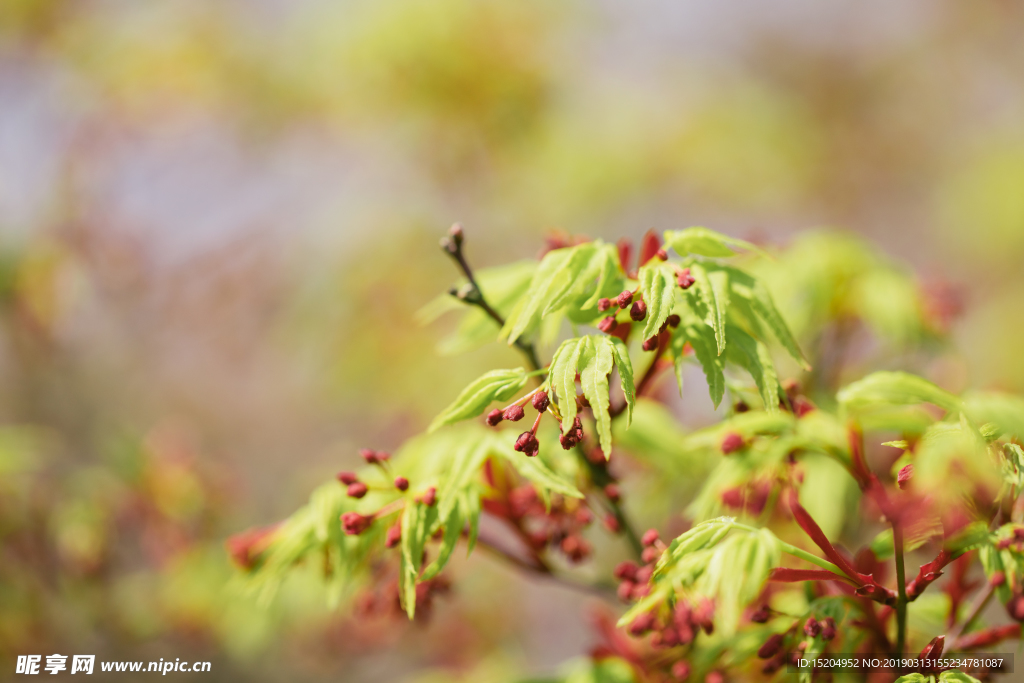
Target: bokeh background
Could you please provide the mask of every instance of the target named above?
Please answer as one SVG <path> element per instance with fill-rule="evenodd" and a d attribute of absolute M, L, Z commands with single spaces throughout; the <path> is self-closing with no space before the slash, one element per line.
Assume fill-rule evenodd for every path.
<path fill-rule="evenodd" d="M 496 345 L 455 358 L 431 358 L 445 327 L 417 325 L 414 313 L 455 278 L 436 241 L 455 219 L 466 227 L 469 256 L 481 267 L 535 255 L 552 229 L 610 239 L 697 224 L 780 247 L 812 229 L 845 229 L 963 304 L 949 346 L 923 370 L 945 386 L 1024 390 L 1024 4 L 1008 1 L 641 0 L 630 2 L 447 0 L 173 0 L 0 0 L 0 665 L 6 678 L 16 654 L 95 653 L 99 658 L 212 660 L 211 680 L 495 680 L 554 672 L 593 643 L 587 597 L 518 576 L 485 558 L 456 563 L 457 589 L 426 625 L 366 625 L 327 608 L 318 583 L 298 575 L 268 608 L 235 590 L 223 543 L 227 534 L 282 518 L 304 502 L 313 486 L 355 463 L 357 447 L 395 448 L 485 367 L 512 363 L 513 352 Z M 698 390 L 673 408 L 690 425 L 709 419 L 711 407 Z"/>

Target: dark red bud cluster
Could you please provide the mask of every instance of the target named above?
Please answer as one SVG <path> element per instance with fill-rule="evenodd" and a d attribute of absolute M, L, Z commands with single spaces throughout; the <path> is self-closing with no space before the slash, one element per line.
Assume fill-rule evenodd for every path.
<path fill-rule="evenodd" d="M 745 443 L 743 437 L 739 433 L 731 432 L 726 434 L 721 443 L 721 451 L 724 455 L 728 455 L 744 447 Z"/>
<path fill-rule="evenodd" d="M 372 523 L 375 517 L 371 516 L 362 515 L 354 511 L 350 511 L 341 515 L 341 519 L 344 532 L 348 535 L 358 535 L 365 531 Z"/>
<path fill-rule="evenodd" d="M 644 320 L 647 315 L 647 304 L 643 301 L 635 301 L 630 308 L 630 318 L 634 321 L 638 322 Z"/>
<path fill-rule="evenodd" d="M 633 293 L 627 290 L 622 292 L 617 296 L 616 301 L 617 306 L 621 309 L 625 309 L 627 307 L 632 303 L 633 297 Z"/>
<path fill-rule="evenodd" d="M 495 426 L 500 423 L 503 419 L 503 412 L 500 408 L 495 408 L 486 415 L 485 422 L 488 426 Z"/>
<path fill-rule="evenodd" d="M 666 319 L 666 324 L 673 329 L 677 328 L 681 321 L 680 316 L 676 314 L 672 314 Z"/>
<path fill-rule="evenodd" d="M 359 451 L 364 461 L 369 464 L 379 464 L 388 461 L 390 458 L 390 454 L 384 451 L 380 451 L 364 448 Z"/>
<path fill-rule="evenodd" d="M 514 450 L 521 452 L 530 457 L 536 456 L 539 451 L 539 442 L 535 435 L 532 431 L 526 431 L 519 435 L 514 445 Z"/>
<path fill-rule="evenodd" d="M 347 486 L 357 482 L 358 478 L 354 472 L 346 471 L 342 471 L 337 474 L 338 481 Z"/>
<path fill-rule="evenodd" d="M 612 305 L 612 301 L 608 298 L 599 298 L 597 306 L 599 312 L 604 312 L 610 309 Z"/>
<path fill-rule="evenodd" d="M 502 415 L 502 419 L 512 422 L 516 422 L 522 419 L 526 413 L 522 406 L 514 404 L 505 409 Z"/>
<path fill-rule="evenodd" d="M 660 535 L 657 529 L 647 529 L 647 531 L 642 535 L 641 542 L 643 546 L 647 547 L 655 545 L 660 540 Z"/>
<path fill-rule="evenodd" d="M 534 394 L 531 401 L 534 408 L 540 413 L 542 413 L 546 411 L 550 404 L 549 398 L 546 392 L 542 391 L 539 391 Z"/>
<path fill-rule="evenodd" d="M 1020 622 L 1024 622 L 1024 592 L 1023 594 L 1018 587 L 1018 592 L 1012 596 L 1006 605 L 1007 614 L 1016 621 Z"/>
<path fill-rule="evenodd" d="M 664 248 L 659 248 L 655 253 L 655 257 L 662 261 L 667 261 L 668 255 Z"/>
<path fill-rule="evenodd" d="M 812 615 L 805 623 L 803 631 L 808 637 L 815 638 L 821 633 L 822 627 L 820 622 L 818 622 Z"/>
<path fill-rule="evenodd" d="M 750 617 L 751 622 L 760 624 L 767 623 L 771 616 L 770 609 L 765 605 L 763 605 L 753 612 Z"/>
<path fill-rule="evenodd" d="M 695 278 L 692 276 L 689 268 L 683 268 L 677 274 L 677 282 L 680 288 L 685 290 L 692 286 L 695 282 Z"/>
<path fill-rule="evenodd" d="M 364 497 L 368 493 L 368 488 L 366 484 L 358 481 L 347 486 L 347 495 L 350 497 L 359 499 Z"/>
<path fill-rule="evenodd" d="M 399 476 L 394 479 L 394 484 L 395 488 L 402 492 L 406 491 L 409 487 L 409 482 L 407 478 Z"/>
<path fill-rule="evenodd" d="M 762 659 L 770 659 L 776 656 L 782 649 L 784 642 L 784 638 L 783 634 L 772 634 L 758 650 L 758 657 Z"/>
<path fill-rule="evenodd" d="M 597 326 L 600 331 L 609 334 L 615 329 L 616 325 L 616 321 L 614 316 L 609 316 L 604 318 L 599 322 Z"/>
<path fill-rule="evenodd" d="M 583 441 L 584 435 L 581 418 L 577 415 L 570 430 L 566 433 L 560 436 L 559 441 L 564 450 L 570 450 L 578 444 Z"/>
<path fill-rule="evenodd" d="M 512 524 L 525 532 L 529 543 L 535 551 L 540 552 L 550 545 L 559 550 L 573 563 L 582 562 L 592 554 L 592 546 L 582 535 L 584 529 L 594 521 L 593 513 L 580 502 L 554 495 L 546 507 L 533 485 L 527 484 L 508 491 L 507 505 L 497 513 L 507 517 Z"/>
<path fill-rule="evenodd" d="M 754 516 L 760 515 L 765 508 L 771 492 L 771 481 L 761 480 L 746 485 L 729 488 L 721 492 L 720 499 L 725 506 L 735 510 L 745 510 Z"/>
<path fill-rule="evenodd" d="M 657 349 L 659 345 L 659 339 L 657 335 L 656 335 L 649 338 L 642 343 L 642 350 L 648 352 L 653 351 Z"/>

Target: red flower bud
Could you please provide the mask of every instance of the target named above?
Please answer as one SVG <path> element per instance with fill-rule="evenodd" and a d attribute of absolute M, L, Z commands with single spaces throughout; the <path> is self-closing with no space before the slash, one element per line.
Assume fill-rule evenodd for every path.
<path fill-rule="evenodd" d="M 451 226 L 449 231 L 449 235 L 457 246 L 461 246 L 464 238 L 464 233 L 461 224 L 456 223 Z"/>
<path fill-rule="evenodd" d="M 762 624 L 767 622 L 770 618 L 770 609 L 766 606 L 762 606 L 752 613 L 750 618 L 752 622 Z"/>
<path fill-rule="evenodd" d="M 644 341 L 642 345 L 642 350 L 647 352 L 656 350 L 658 347 L 658 336 L 652 336 L 652 337 Z"/>
<path fill-rule="evenodd" d="M 758 651 L 758 657 L 762 659 L 769 659 L 773 657 L 781 650 L 784 641 L 783 634 L 774 634 L 768 638 Z"/>
<path fill-rule="evenodd" d="M 643 550 L 641 556 L 642 561 L 648 564 L 656 562 L 661 555 L 661 551 L 654 547 L 648 547 Z"/>
<path fill-rule="evenodd" d="M 436 497 L 437 491 L 436 487 L 430 486 L 421 498 L 421 502 L 429 507 L 435 506 L 436 502 Z"/>
<path fill-rule="evenodd" d="M 616 484 L 612 483 L 606 485 L 603 490 L 608 499 L 613 502 L 618 502 L 620 499 L 620 492 L 619 488 Z"/>
<path fill-rule="evenodd" d="M 725 683 L 725 677 L 723 673 L 719 671 L 711 671 L 705 676 L 704 683 Z"/>
<path fill-rule="evenodd" d="M 622 561 L 614 570 L 614 575 L 616 579 L 634 581 L 637 575 L 638 567 L 633 561 Z"/>
<path fill-rule="evenodd" d="M 678 327 L 681 321 L 680 316 L 676 314 L 673 314 L 668 317 L 666 321 L 669 327 L 674 328 Z"/>
<path fill-rule="evenodd" d="M 1007 614 L 1013 619 L 1019 622 L 1024 622 L 1024 594 L 1020 593 L 1017 593 L 1009 600 L 1006 606 Z"/>
<path fill-rule="evenodd" d="M 653 575 L 654 567 L 651 565 L 646 565 L 637 569 L 634 580 L 638 584 L 647 584 Z"/>
<path fill-rule="evenodd" d="M 689 676 L 691 669 L 688 662 L 681 660 L 674 663 L 671 669 L 671 675 L 677 680 L 684 680 Z"/>
<path fill-rule="evenodd" d="M 897 484 L 900 489 L 905 489 L 907 485 L 914 473 L 914 467 L 912 464 L 908 464 L 900 470 L 897 476 Z"/>
<path fill-rule="evenodd" d="M 409 487 L 409 481 L 404 477 L 399 476 L 394 479 L 394 486 L 400 491 L 406 491 Z"/>
<path fill-rule="evenodd" d="M 610 333 L 615 328 L 616 324 L 615 317 L 613 316 L 609 316 L 604 318 L 599 322 L 597 326 L 600 331 L 606 333 Z"/>
<path fill-rule="evenodd" d="M 496 408 L 489 412 L 485 420 L 486 424 L 490 426 L 495 426 L 500 423 L 503 419 L 502 410 L 497 408 Z"/>
<path fill-rule="evenodd" d="M 611 533 L 616 534 L 621 531 L 621 527 L 619 521 L 615 515 L 609 513 L 603 517 L 602 522 L 605 528 Z"/>
<path fill-rule="evenodd" d="M 401 528 L 400 524 L 396 524 L 389 528 L 386 534 L 386 539 L 385 546 L 388 548 L 394 548 L 400 543 L 401 537 Z"/>
<path fill-rule="evenodd" d="M 660 260 L 665 262 L 668 258 L 668 254 L 664 248 L 659 248 L 655 254 L 655 256 Z"/>
<path fill-rule="evenodd" d="M 623 602 L 627 603 L 631 601 L 633 592 L 636 586 L 632 581 L 625 580 L 620 583 L 617 589 L 617 597 Z"/>
<path fill-rule="evenodd" d="M 389 461 L 391 457 L 390 453 L 383 451 L 379 450 L 375 452 L 376 457 L 379 462 L 385 462 Z"/>
<path fill-rule="evenodd" d="M 812 615 L 806 622 L 804 626 L 804 634 L 813 638 L 818 636 L 821 632 L 821 625 Z"/>
<path fill-rule="evenodd" d="M 647 306 L 645 302 L 641 301 L 635 301 L 630 308 L 630 316 L 632 320 L 638 322 L 644 320 L 647 314 Z"/>
<path fill-rule="evenodd" d="M 374 464 L 378 462 L 377 453 L 372 449 L 364 448 L 359 451 L 360 455 L 366 463 L 370 464 Z"/>
<path fill-rule="evenodd" d="M 631 304 L 633 299 L 633 293 L 627 290 L 619 294 L 615 301 L 620 309 L 624 309 Z"/>
<path fill-rule="evenodd" d="M 505 409 L 502 415 L 503 419 L 513 422 L 521 420 L 525 414 L 524 408 L 519 405 L 512 405 Z"/>
<path fill-rule="evenodd" d="M 577 523 L 584 526 L 589 525 L 593 520 L 593 514 L 587 507 L 581 507 L 575 511 L 575 518 Z"/>
<path fill-rule="evenodd" d="M 611 299 L 607 298 L 599 298 L 597 306 L 599 312 L 604 312 L 610 309 L 612 305 Z"/>
<path fill-rule="evenodd" d="M 347 491 L 348 496 L 357 499 L 364 497 L 368 491 L 368 487 L 363 482 L 354 482 L 348 486 Z"/>
<path fill-rule="evenodd" d="M 828 642 L 834 639 L 837 633 L 835 621 L 832 617 L 827 617 L 822 624 L 824 624 L 821 635 L 824 641 Z"/>
<path fill-rule="evenodd" d="M 354 511 L 341 514 L 341 519 L 344 531 L 348 535 L 359 535 L 368 528 L 373 521 L 373 517 L 362 515 Z"/>
<path fill-rule="evenodd" d="M 649 631 L 650 631 L 655 624 L 655 618 L 653 614 L 649 613 L 644 613 L 637 616 L 630 624 L 628 628 L 629 633 L 634 636 L 640 636 Z"/>
<path fill-rule="evenodd" d="M 706 598 L 703 598 L 693 611 L 693 621 L 699 625 L 708 635 L 712 634 L 714 630 L 713 615 L 714 617 L 714 604 Z"/>
<path fill-rule="evenodd" d="M 680 288 L 685 290 L 694 284 L 695 278 L 690 273 L 690 268 L 685 268 L 677 273 L 677 282 Z"/>
<path fill-rule="evenodd" d="M 647 530 L 643 535 L 641 539 L 642 545 L 647 546 L 652 546 L 659 540 L 660 536 L 659 532 L 655 529 L 652 528 Z"/>
<path fill-rule="evenodd" d="M 547 410 L 550 403 L 547 393 L 543 391 L 539 391 L 532 397 L 532 405 L 537 411 L 542 413 Z"/>
<path fill-rule="evenodd" d="M 730 454 L 740 449 L 744 446 L 744 440 L 742 436 L 735 432 L 731 432 L 726 434 L 721 443 L 721 452 L 726 455 Z"/>
<path fill-rule="evenodd" d="M 514 448 L 517 452 L 521 452 L 530 457 L 535 456 L 539 450 L 539 443 L 533 432 L 529 431 L 520 434 L 515 443 Z"/>
<path fill-rule="evenodd" d="M 810 400 L 803 396 L 796 396 L 792 401 L 793 413 L 799 418 L 813 411 L 816 407 Z"/>
<path fill-rule="evenodd" d="M 1006 582 L 1006 577 L 1005 572 L 1001 571 L 995 571 L 989 579 L 989 584 L 994 587 L 998 587 L 1002 585 Z"/>
<path fill-rule="evenodd" d="M 358 477 L 354 472 L 346 471 L 342 471 L 337 474 L 338 481 L 347 486 L 348 485 L 358 482 Z"/>

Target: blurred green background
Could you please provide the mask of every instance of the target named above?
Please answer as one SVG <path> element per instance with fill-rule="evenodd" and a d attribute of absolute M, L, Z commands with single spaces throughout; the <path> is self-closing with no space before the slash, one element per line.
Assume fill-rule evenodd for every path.
<path fill-rule="evenodd" d="M 857 236 L 915 272 L 921 290 L 962 311 L 950 330 L 954 343 L 916 368 L 955 392 L 969 386 L 1024 392 L 1024 40 L 1024 4 L 997 0 L 817 3 L 804 0 L 581 2 L 238 0 L 0 0 L 0 668 L 10 672 L 15 654 L 95 653 L 100 659 L 211 659 L 210 680 L 488 680 L 551 672 L 592 644 L 587 598 L 523 579 L 481 557 L 456 564 L 457 589 L 426 625 L 364 623 L 326 608 L 317 582 L 297 579 L 265 610 L 234 589 L 223 542 L 228 533 L 277 520 L 301 505 L 316 484 L 355 463 L 357 447 L 396 448 L 483 368 L 514 363 L 514 353 L 496 345 L 455 358 L 432 358 L 444 327 L 418 327 L 413 313 L 456 278 L 436 244 L 450 222 L 463 222 L 473 262 L 486 267 L 537 254 L 551 230 L 611 239 L 697 224 L 782 247 L 807 230 L 843 228 L 852 236 L 824 258 L 809 237 L 794 245 L 788 258 L 819 259 L 823 278 L 862 258 Z M 711 405 L 698 389 L 672 407 L 691 426 L 711 419 Z M 777 293 L 795 316 L 802 286 L 780 268 L 774 278 Z"/>

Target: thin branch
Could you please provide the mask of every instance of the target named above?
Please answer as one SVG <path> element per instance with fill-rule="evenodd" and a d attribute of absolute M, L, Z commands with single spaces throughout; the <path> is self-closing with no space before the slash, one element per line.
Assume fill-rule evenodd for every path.
<path fill-rule="evenodd" d="M 897 583 L 898 587 L 898 594 L 896 606 L 897 626 L 896 656 L 901 656 L 904 652 L 906 644 L 907 599 L 906 590 L 904 554 L 904 547 L 903 530 L 901 524 L 893 521 L 893 527 Z"/>
<path fill-rule="evenodd" d="M 994 594 L 995 586 L 989 583 L 984 590 L 977 595 L 971 606 L 965 619 L 953 635 L 949 637 L 950 644 L 955 644 L 963 635 L 984 609 Z"/>
<path fill-rule="evenodd" d="M 441 240 L 441 247 L 456 263 L 468 281 L 467 285 L 461 288 L 453 288 L 449 292 L 452 296 L 469 305 L 477 306 L 498 324 L 499 328 L 503 328 L 505 324 L 504 318 L 490 304 L 486 299 L 475 277 L 472 269 L 466 259 L 462 247 L 464 239 L 461 226 L 454 224 L 451 229 L 449 235 Z M 537 356 L 534 346 L 530 343 L 518 339 L 513 343 L 516 347 L 526 358 L 532 370 L 538 370 L 542 367 Z"/>

